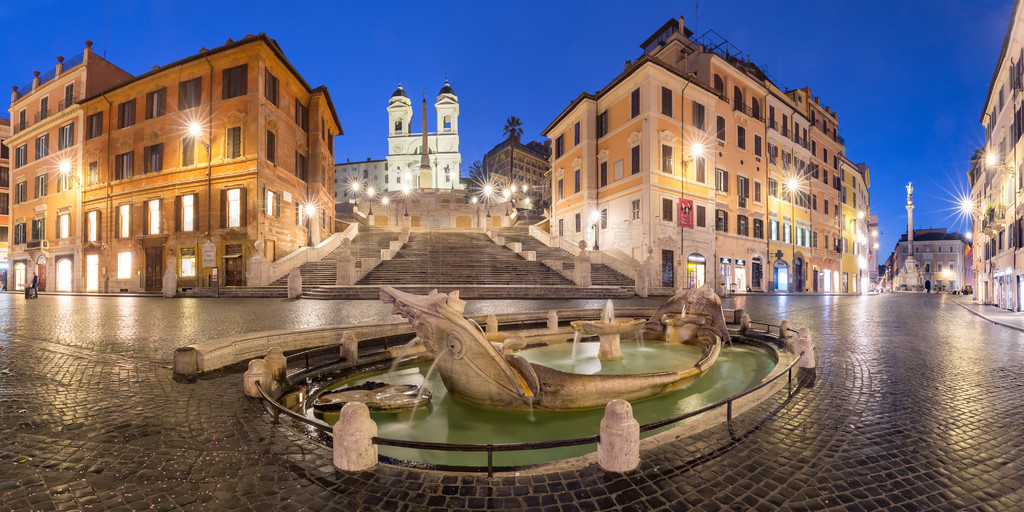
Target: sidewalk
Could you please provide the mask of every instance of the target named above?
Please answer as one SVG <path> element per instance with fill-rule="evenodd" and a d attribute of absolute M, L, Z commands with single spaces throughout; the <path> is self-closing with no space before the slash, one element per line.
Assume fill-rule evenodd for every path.
<path fill-rule="evenodd" d="M 986 319 L 992 322 L 1009 328 L 1024 332 L 1024 313 L 1013 312 L 991 305 L 984 304 L 974 301 L 967 297 L 959 297 L 953 299 L 954 303 L 962 307 L 968 311 L 978 316 Z"/>

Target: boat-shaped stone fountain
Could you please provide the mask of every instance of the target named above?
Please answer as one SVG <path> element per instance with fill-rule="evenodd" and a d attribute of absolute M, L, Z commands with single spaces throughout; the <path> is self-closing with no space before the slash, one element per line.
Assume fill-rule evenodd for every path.
<path fill-rule="evenodd" d="M 603 407 L 612 399 L 639 400 L 684 387 L 715 364 L 723 342 L 730 340 L 720 300 L 709 287 L 686 291 L 675 296 L 648 320 L 616 319 L 609 312 L 600 321 L 582 322 L 575 329 L 602 338 L 603 358 L 616 358 L 620 334 L 645 328 L 644 338 L 693 345 L 700 349 L 701 355 L 697 362 L 677 370 L 625 375 L 596 374 L 590 375 L 567 372 L 529 361 L 517 354 L 504 354 L 478 327 L 463 316 L 466 304 L 455 291 L 447 294 L 434 291 L 427 295 L 416 295 L 385 286 L 380 292 L 382 302 L 393 304 L 392 312 L 408 319 L 427 351 L 434 357 L 436 368 L 450 396 L 481 406 L 514 409 L 536 408 L 561 410 Z"/>

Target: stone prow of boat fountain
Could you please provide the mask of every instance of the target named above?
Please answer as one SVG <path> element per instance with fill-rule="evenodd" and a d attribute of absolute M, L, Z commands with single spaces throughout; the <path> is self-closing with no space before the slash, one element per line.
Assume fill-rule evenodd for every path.
<path fill-rule="evenodd" d="M 703 333 L 702 356 L 698 363 L 682 370 L 630 375 L 584 375 L 565 372 L 531 362 L 516 354 L 503 355 L 485 335 L 463 316 L 465 302 L 459 299 L 457 291 L 449 294 L 439 293 L 435 290 L 424 296 L 400 291 L 390 287 L 380 289 L 381 302 L 393 304 L 392 312 L 409 320 L 426 349 L 434 355 L 437 370 L 450 396 L 482 406 L 521 409 L 532 407 L 546 409 L 575 409 L 604 407 L 609 400 L 616 398 L 638 400 L 683 387 L 713 364 L 721 348 L 722 339 L 713 333 Z"/>
<path fill-rule="evenodd" d="M 665 341 L 667 337 L 666 326 L 663 318 L 667 315 L 674 315 L 685 321 L 686 314 L 695 317 L 705 316 L 710 321 L 710 325 L 705 325 L 701 322 L 692 322 L 700 324 L 697 330 L 709 330 L 718 336 L 723 343 L 731 341 L 729 332 L 722 308 L 721 298 L 716 294 L 711 286 L 706 285 L 700 287 L 683 290 L 672 297 L 655 312 L 645 324 L 643 335 L 645 339 L 653 339 Z"/>

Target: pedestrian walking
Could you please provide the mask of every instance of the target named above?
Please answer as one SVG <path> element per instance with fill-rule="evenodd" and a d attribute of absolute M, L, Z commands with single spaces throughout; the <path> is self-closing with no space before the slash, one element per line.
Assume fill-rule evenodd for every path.
<path fill-rule="evenodd" d="M 38 275 L 34 273 L 31 287 L 32 291 L 32 298 L 38 298 L 39 279 Z"/>

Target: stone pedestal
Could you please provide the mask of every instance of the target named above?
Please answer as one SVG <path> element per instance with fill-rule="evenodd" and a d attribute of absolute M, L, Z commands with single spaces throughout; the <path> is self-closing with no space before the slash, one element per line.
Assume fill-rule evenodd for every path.
<path fill-rule="evenodd" d="M 338 470 L 355 472 L 370 470 L 377 464 L 378 456 L 377 446 L 372 443 L 372 438 L 377 436 L 378 431 L 376 423 L 370 418 L 369 411 L 366 405 L 360 402 L 350 402 L 343 406 L 338 420 L 333 427 L 333 464 Z"/>
<path fill-rule="evenodd" d="M 648 297 L 649 294 L 647 273 L 643 264 L 637 270 L 637 274 L 635 280 L 635 293 L 640 297 Z"/>
<path fill-rule="evenodd" d="M 592 286 L 591 275 L 591 262 L 588 251 L 586 251 L 586 242 L 581 240 L 579 244 L 581 249 L 579 254 L 575 257 L 574 264 L 574 280 L 576 285 L 580 287 L 588 287 Z"/>
<path fill-rule="evenodd" d="M 288 298 L 299 298 L 302 294 L 302 278 L 298 267 L 297 267 L 290 270 L 288 276 Z"/>
<path fill-rule="evenodd" d="M 264 286 L 269 284 L 269 276 L 270 262 L 264 254 L 265 243 L 261 240 L 257 240 L 254 244 L 254 255 L 248 259 L 247 286 Z"/>
<path fill-rule="evenodd" d="M 744 313 L 740 320 L 740 333 L 744 334 L 751 328 L 751 323 L 749 315 Z"/>
<path fill-rule="evenodd" d="M 283 350 L 279 347 L 271 347 L 264 359 L 271 378 L 275 380 L 282 380 L 285 378 L 287 365 L 287 360 L 283 354 Z"/>
<path fill-rule="evenodd" d="M 354 364 L 358 363 L 359 358 L 358 353 L 358 342 L 354 334 L 350 331 L 345 331 L 342 335 L 340 341 L 340 358 L 349 363 Z"/>
<path fill-rule="evenodd" d="M 783 340 L 790 338 L 790 322 L 787 318 L 781 321 L 779 328 L 780 328 L 780 333 L 779 338 Z"/>
<path fill-rule="evenodd" d="M 494 314 L 489 314 L 486 319 L 486 333 L 498 333 L 498 322 Z"/>
<path fill-rule="evenodd" d="M 272 380 L 270 373 L 264 360 L 262 359 L 254 359 L 249 362 L 248 368 L 243 377 L 243 386 L 244 392 L 248 397 L 259 398 L 262 396 L 259 390 L 258 382 L 266 389 Z"/>
<path fill-rule="evenodd" d="M 547 317 L 547 328 L 553 331 L 557 331 L 558 327 L 558 314 L 556 310 L 550 310 Z"/>
<path fill-rule="evenodd" d="M 169 258 L 167 268 L 164 273 L 162 279 L 162 293 L 164 298 L 172 298 L 176 296 L 177 288 L 176 258 Z"/>
<path fill-rule="evenodd" d="M 600 440 L 598 444 L 598 455 L 599 463 L 605 471 L 623 473 L 635 469 L 639 464 L 640 427 L 638 422 L 633 416 L 632 408 L 628 401 L 615 399 L 608 402 L 605 413 L 600 425 Z"/>
<path fill-rule="evenodd" d="M 598 358 L 602 360 L 621 359 L 622 355 L 620 340 L 621 335 L 617 333 L 610 334 L 600 334 L 599 337 L 600 343 L 599 347 Z"/>

